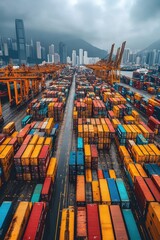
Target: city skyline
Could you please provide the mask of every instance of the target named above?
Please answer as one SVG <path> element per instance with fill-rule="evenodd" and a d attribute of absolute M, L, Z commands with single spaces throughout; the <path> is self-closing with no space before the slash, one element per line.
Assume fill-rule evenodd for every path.
<path fill-rule="evenodd" d="M 73 57 L 68 56 L 67 51 L 67 45 L 61 41 L 59 43 L 59 47 L 58 52 L 55 52 L 55 47 L 53 43 L 47 47 L 48 51 L 44 46 L 41 45 L 41 41 L 35 41 L 35 44 L 32 38 L 30 41 L 30 43 L 26 43 L 25 30 L 24 24 L 22 19 L 15 19 L 15 25 L 16 39 L 8 38 L 6 39 L 0 38 L 0 65 L 2 66 L 6 64 L 11 63 L 18 65 L 25 64 L 29 64 L 42 63 L 43 61 L 51 63 L 61 63 L 65 64 L 68 63 L 73 65 L 73 66 L 77 65 L 81 65 L 91 63 L 91 64 L 96 62 L 100 60 L 100 58 L 96 57 L 89 58 L 88 56 L 88 52 L 87 51 L 82 49 L 81 47 L 79 50 L 79 55 L 76 55 L 75 54 L 75 60 L 74 61 Z M 74 51 L 76 53 L 76 50 L 73 50 L 72 51 L 72 56 Z"/>
<path fill-rule="evenodd" d="M 5 3 L 1 0 L 0 4 L 0 24 L 1 34 L 6 36 L 10 33 L 12 37 L 13 29 L 13 19 L 19 18 L 24 20 L 27 31 L 29 30 L 35 37 L 38 33 L 47 35 L 53 33 L 53 35 L 57 33 L 62 33 L 74 36 L 78 38 L 80 37 L 94 45 L 102 49 L 108 49 L 114 41 L 118 45 L 125 40 L 127 41 L 127 47 L 134 49 L 142 49 L 159 38 L 160 34 L 159 21 L 160 23 L 160 1 L 156 0 L 151 1 L 149 0 L 133 0 L 129 1 L 125 0 L 106 1 L 102 0 L 97 1 L 85 0 L 73 0 L 65 1 L 67 0 L 54 1 L 48 0 L 44 2 L 34 1 L 34 5 L 31 0 L 27 1 L 25 5 L 19 0 L 15 2 L 10 0 L 6 0 Z"/>

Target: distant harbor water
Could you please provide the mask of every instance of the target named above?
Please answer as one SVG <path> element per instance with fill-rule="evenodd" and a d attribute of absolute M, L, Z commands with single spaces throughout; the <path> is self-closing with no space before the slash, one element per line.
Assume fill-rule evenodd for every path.
<path fill-rule="evenodd" d="M 124 75 L 128 77 L 132 78 L 133 71 L 121 71 L 121 75 Z"/>

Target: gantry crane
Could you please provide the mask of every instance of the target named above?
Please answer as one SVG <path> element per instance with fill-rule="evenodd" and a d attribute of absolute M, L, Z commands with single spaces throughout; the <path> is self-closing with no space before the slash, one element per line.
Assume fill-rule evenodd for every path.
<path fill-rule="evenodd" d="M 93 69 L 94 72 L 96 76 L 101 78 L 102 80 L 106 81 L 112 85 L 115 82 L 120 82 L 120 66 L 124 50 L 126 42 L 123 42 L 121 48 L 119 47 L 117 50 L 116 56 L 114 60 L 112 60 L 112 57 L 115 44 L 112 44 L 110 52 L 108 59 L 104 60 L 101 60 L 95 64 L 91 65 L 85 65 L 89 68 Z"/>
<path fill-rule="evenodd" d="M 9 100 L 11 106 L 12 106 L 14 102 L 16 105 L 20 105 L 22 103 L 28 100 L 33 96 L 31 95 L 35 96 L 37 94 L 46 87 L 45 80 L 46 82 L 46 76 L 49 74 L 53 74 L 57 71 L 61 70 L 65 65 L 46 64 L 44 65 L 36 65 L 32 67 L 29 67 L 25 65 L 20 66 L 20 67 L 15 69 L 10 65 L 0 70 L 0 82 L 6 83 L 7 85 Z M 12 96 L 12 93 L 10 88 L 10 84 L 13 84 L 14 88 L 14 96 Z"/>

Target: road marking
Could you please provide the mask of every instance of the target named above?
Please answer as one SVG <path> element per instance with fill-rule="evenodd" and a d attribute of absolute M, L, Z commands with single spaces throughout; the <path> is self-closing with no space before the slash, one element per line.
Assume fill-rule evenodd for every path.
<path fill-rule="evenodd" d="M 56 240 L 57 238 L 58 224 L 59 220 L 60 209 L 60 206 L 61 202 L 62 192 L 60 194 L 60 199 L 58 207 L 58 212 L 57 216 L 58 214 L 57 218 L 56 225 L 55 238 L 54 239 Z"/>

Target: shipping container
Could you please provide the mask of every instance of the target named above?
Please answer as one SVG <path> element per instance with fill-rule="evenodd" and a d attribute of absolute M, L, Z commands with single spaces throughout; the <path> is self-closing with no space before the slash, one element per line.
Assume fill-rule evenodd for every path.
<path fill-rule="evenodd" d="M 87 220 L 86 211 L 86 207 L 77 207 L 77 222 L 76 235 L 77 239 L 83 239 L 87 238 L 87 226 L 86 222 Z"/>
<path fill-rule="evenodd" d="M 153 182 L 151 178 L 145 178 L 145 181 L 147 185 L 153 196 L 157 202 L 160 202 L 160 193 Z"/>
<path fill-rule="evenodd" d="M 100 228 L 99 217 L 98 208 L 97 204 L 87 204 L 87 224 L 88 236 L 88 240 L 94 240 L 92 239 L 101 240 L 101 235 Z"/>
<path fill-rule="evenodd" d="M 129 197 L 127 191 L 127 190 L 123 181 L 121 178 L 117 178 L 116 180 L 117 188 L 119 193 L 120 199 L 121 208 L 130 208 L 130 202 Z"/>
<path fill-rule="evenodd" d="M 110 214 L 109 207 L 108 205 L 99 205 L 99 217 L 101 230 L 102 240 L 112 240 L 116 239 L 114 238 L 114 234 L 111 218 Z"/>
<path fill-rule="evenodd" d="M 136 222 L 132 212 L 131 209 L 123 209 L 122 211 L 124 219 L 128 234 L 130 240 L 141 240 L 141 238 Z"/>
<path fill-rule="evenodd" d="M 145 215 L 147 210 L 148 204 L 151 202 L 155 201 L 155 200 L 152 194 L 144 180 L 141 176 L 137 176 L 139 177 L 135 177 L 134 189 L 136 198 L 141 212 L 143 216 L 144 215 Z"/>
<path fill-rule="evenodd" d="M 31 202 L 20 202 L 13 217 L 8 230 L 6 235 L 5 236 L 4 240 L 13 239 L 22 239 L 24 231 L 28 221 L 31 210 L 32 204 Z"/>
<path fill-rule="evenodd" d="M 101 198 L 100 191 L 99 182 L 94 180 L 93 182 L 92 180 L 92 187 L 93 201 L 95 203 L 100 203 L 101 202 Z"/>
<path fill-rule="evenodd" d="M 45 202 L 48 202 L 49 203 L 51 199 L 52 195 L 53 188 L 52 184 L 52 180 L 51 177 L 46 177 L 44 181 L 44 182 L 41 193 L 41 200 Z"/>
<path fill-rule="evenodd" d="M 99 185 L 101 197 L 101 200 L 102 204 L 106 204 L 110 205 L 111 203 L 111 199 L 109 189 L 108 184 L 106 179 L 99 179 Z"/>
<path fill-rule="evenodd" d="M 70 240 L 74 240 L 74 226 L 75 222 L 74 217 L 74 207 L 69 206 L 69 208 L 68 209 L 64 209 L 62 210 L 62 214 L 60 230 L 60 235 L 59 239 L 62 240 L 66 240 L 66 239 Z"/>
<path fill-rule="evenodd" d="M 113 178 L 108 178 L 107 181 L 110 194 L 111 202 L 113 204 L 120 204 L 120 198 L 117 188 L 115 181 Z"/>
<path fill-rule="evenodd" d="M 41 197 L 41 193 L 43 185 L 41 184 L 36 184 L 35 188 L 32 195 L 31 200 L 32 203 L 39 202 Z"/>
<path fill-rule="evenodd" d="M 53 184 L 55 182 L 57 167 L 57 159 L 52 157 L 50 160 L 49 165 L 47 171 L 47 177 L 51 177 L 52 181 Z"/>
<path fill-rule="evenodd" d="M 77 179 L 76 190 L 76 201 L 77 205 L 83 205 L 81 206 L 85 205 L 85 200 L 86 202 L 85 195 L 85 180 L 84 175 L 77 175 Z"/>
<path fill-rule="evenodd" d="M 118 240 L 122 240 L 120 239 L 127 240 L 129 239 L 127 233 L 125 225 L 121 211 L 119 205 L 110 205 L 110 211 L 113 225 L 115 237 Z"/>
<path fill-rule="evenodd" d="M 8 228 L 11 221 L 12 216 L 13 212 L 13 206 L 12 202 L 8 201 L 3 201 L 0 207 L 0 239 L 4 239 L 4 237 L 6 233 Z"/>

